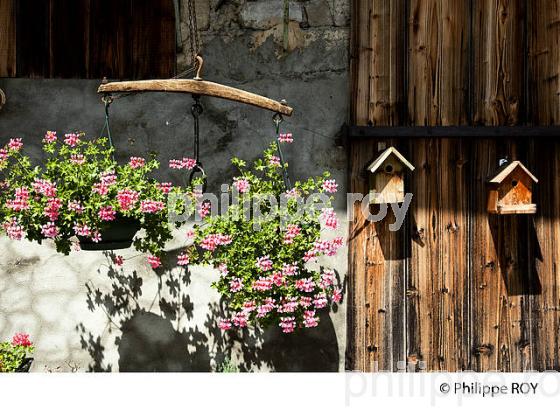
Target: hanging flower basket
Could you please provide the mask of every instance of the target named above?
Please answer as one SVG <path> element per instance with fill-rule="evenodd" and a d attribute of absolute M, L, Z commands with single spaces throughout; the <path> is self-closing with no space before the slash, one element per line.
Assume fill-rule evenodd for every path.
<path fill-rule="evenodd" d="M 192 191 L 157 181 L 149 175 L 160 166 L 155 158 L 132 157 L 124 166 L 114 160 L 114 149 L 105 137 L 86 141 L 83 133 L 66 134 L 62 140 L 53 132 L 47 132 L 43 140 L 44 159 L 42 165 L 34 165 L 29 157 L 23 153 L 23 143 L 21 139 L 12 139 L 0 152 L 0 227 L 12 240 L 26 239 L 38 242 L 53 241 L 58 252 L 69 254 L 77 237 L 81 249 L 94 251 L 124 249 L 134 244 L 136 249 L 157 260 L 166 242 L 171 239 L 173 226 L 168 222 L 168 196 L 172 194 L 179 198 Z M 174 201 L 174 212 L 183 213 L 184 200 Z M 134 238 L 140 229 L 144 230 L 141 237 Z"/>
<path fill-rule="evenodd" d="M 335 255 L 344 242 L 335 233 L 339 223 L 331 204 L 332 194 L 336 192 L 337 186 L 328 173 L 290 185 L 281 153 L 276 144 L 272 144 L 251 167 L 237 157 L 231 161 L 241 175 L 233 180 L 232 193 L 239 194 L 239 200 L 220 215 L 210 215 L 191 232 L 192 244 L 178 258 L 178 265 L 197 264 L 208 264 L 220 271 L 220 278 L 212 285 L 222 296 L 228 308 L 229 317 L 223 319 L 220 324 L 222 331 L 254 325 L 259 327 L 278 326 L 285 333 L 292 333 L 300 329 L 319 326 L 319 312 L 341 301 L 342 294 L 336 273 L 319 263 Z M 279 144 L 292 142 L 291 134 L 279 136 Z M 247 209 L 252 210 L 251 215 L 245 214 Z"/>
<path fill-rule="evenodd" d="M 136 233 L 140 230 L 141 226 L 140 222 L 137 219 L 121 217 L 114 221 L 109 223 L 108 226 L 101 231 L 101 241 L 95 242 L 90 237 L 79 237 L 79 242 L 81 250 L 90 251 L 97 251 L 116 250 L 129 248 L 132 244 Z"/>

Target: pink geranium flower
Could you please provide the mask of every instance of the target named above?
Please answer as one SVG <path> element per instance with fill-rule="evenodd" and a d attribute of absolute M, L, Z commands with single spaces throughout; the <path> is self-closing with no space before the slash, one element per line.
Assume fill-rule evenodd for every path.
<path fill-rule="evenodd" d="M 296 322 L 295 321 L 295 317 L 291 316 L 287 317 L 282 317 L 280 320 L 282 321 L 278 324 L 282 329 L 283 334 L 284 333 L 292 333 L 295 329 Z"/>
<path fill-rule="evenodd" d="M 10 239 L 15 240 L 22 240 L 25 235 L 25 232 L 23 228 L 19 223 L 16 218 L 12 218 L 12 220 L 3 224 L 3 227 L 7 234 Z"/>
<path fill-rule="evenodd" d="M 150 254 L 147 258 L 148 263 L 149 263 L 152 268 L 152 269 L 156 269 L 161 266 L 161 261 L 159 257 L 151 255 Z"/>
<path fill-rule="evenodd" d="M 273 284 L 273 279 L 270 277 L 259 277 L 259 279 L 254 282 L 252 286 L 253 289 L 257 291 L 266 291 L 271 289 Z"/>
<path fill-rule="evenodd" d="M 281 161 L 279 157 L 275 156 L 271 156 L 269 163 L 271 167 L 277 167 L 281 165 Z"/>
<path fill-rule="evenodd" d="M 129 166 L 134 169 L 144 167 L 146 162 L 144 158 L 138 157 L 131 157 L 129 161 Z"/>
<path fill-rule="evenodd" d="M 64 143 L 69 146 L 73 148 L 77 146 L 80 141 L 79 135 L 74 133 L 68 133 L 70 134 L 65 134 L 65 136 Z"/>
<path fill-rule="evenodd" d="M 249 192 L 250 188 L 250 184 L 248 180 L 243 178 L 238 178 L 233 183 L 238 192 L 242 194 L 245 193 Z"/>
<path fill-rule="evenodd" d="M 305 279 L 300 279 L 296 280 L 295 285 L 298 290 L 309 293 L 314 291 L 315 285 L 312 278 L 303 278 Z"/>
<path fill-rule="evenodd" d="M 229 282 L 230 286 L 230 291 L 235 293 L 240 291 L 243 287 L 243 280 L 240 278 L 234 278 Z"/>
<path fill-rule="evenodd" d="M 218 246 L 227 245 L 232 242 L 232 238 L 230 235 L 218 234 L 208 234 L 202 241 L 200 246 L 205 250 L 214 251 Z"/>
<path fill-rule="evenodd" d="M 293 143 L 293 137 L 292 133 L 281 133 L 278 138 L 278 141 L 282 143 Z"/>
<path fill-rule="evenodd" d="M 342 291 L 340 288 L 336 288 L 333 293 L 332 299 L 334 303 L 340 303 L 342 299 Z"/>
<path fill-rule="evenodd" d="M 111 171 L 106 171 L 102 173 L 101 172 L 100 179 L 101 183 L 106 186 L 109 187 L 113 185 L 117 182 L 117 177 L 114 170 L 109 170 Z"/>
<path fill-rule="evenodd" d="M 285 244 L 292 244 L 294 240 L 295 237 L 301 233 L 301 228 L 297 225 L 293 224 L 289 224 L 287 228 L 286 232 L 284 236 L 284 240 L 283 240 Z"/>
<path fill-rule="evenodd" d="M 332 208 L 324 208 L 322 211 L 321 218 L 328 229 L 336 230 L 338 226 L 339 222 L 336 214 Z"/>
<path fill-rule="evenodd" d="M 43 142 L 44 143 L 52 143 L 56 141 L 57 139 L 57 133 L 53 131 L 47 131 L 44 137 Z"/>
<path fill-rule="evenodd" d="M 83 165 L 85 162 L 85 158 L 83 154 L 72 154 L 70 159 L 70 163 L 71 162 L 76 165 Z"/>
<path fill-rule="evenodd" d="M 170 193 L 173 186 L 172 183 L 168 182 L 161 182 L 163 183 L 158 183 L 157 186 L 158 189 L 165 194 L 169 194 Z"/>
<path fill-rule="evenodd" d="M 178 256 L 178 258 L 177 265 L 181 266 L 185 266 L 189 264 L 190 260 L 189 255 L 183 253 Z"/>
<path fill-rule="evenodd" d="M 139 193 L 133 190 L 128 189 L 124 189 L 117 192 L 117 199 L 119 206 L 123 211 L 127 211 L 131 210 L 139 199 Z"/>
<path fill-rule="evenodd" d="M 74 225 L 73 229 L 75 234 L 78 236 L 86 237 L 90 237 L 92 235 L 92 231 L 90 227 L 86 224 L 74 224 Z"/>
<path fill-rule="evenodd" d="M 104 196 L 108 194 L 109 187 L 106 185 L 102 183 L 96 183 L 93 185 L 92 192 L 95 193 L 96 193 L 102 196 Z"/>
<path fill-rule="evenodd" d="M 13 200 L 9 200 L 5 203 L 8 208 L 18 212 L 29 209 L 30 205 L 29 204 L 29 190 L 25 187 L 15 188 L 15 196 Z"/>
<path fill-rule="evenodd" d="M 232 329 L 232 325 L 231 320 L 227 319 L 220 319 L 219 325 L 218 325 L 221 330 L 224 331 Z"/>
<path fill-rule="evenodd" d="M 56 196 L 57 191 L 56 184 L 44 179 L 34 179 L 36 180 L 32 183 L 32 187 L 35 192 L 39 194 L 43 195 L 47 197 L 52 197 Z"/>
<path fill-rule="evenodd" d="M 169 161 L 169 167 L 173 169 L 185 169 L 189 170 L 193 169 L 196 165 L 196 160 L 191 158 L 183 158 L 179 160 L 177 159 L 173 159 Z"/>
<path fill-rule="evenodd" d="M 265 256 L 257 258 L 256 264 L 257 268 L 258 268 L 263 271 L 268 271 L 272 269 L 273 264 L 269 256 L 265 254 Z"/>
<path fill-rule="evenodd" d="M 112 221 L 116 219 L 116 212 L 113 208 L 112 206 L 107 206 L 103 207 L 99 210 L 98 215 L 102 221 Z"/>
<path fill-rule="evenodd" d="M 33 344 L 30 340 L 29 335 L 25 333 L 17 333 L 13 336 L 12 341 L 12 345 L 15 346 L 29 347 L 33 346 Z"/>
<path fill-rule="evenodd" d="M 310 311 L 308 310 L 304 312 L 304 325 L 309 328 L 318 326 L 318 319 L 315 315 L 315 311 Z"/>
<path fill-rule="evenodd" d="M 49 222 L 46 224 L 42 225 L 41 234 L 46 238 L 56 239 L 58 237 L 59 233 L 59 229 L 53 222 Z"/>
<path fill-rule="evenodd" d="M 164 203 L 160 201 L 148 200 L 144 200 L 143 202 L 142 200 L 140 207 L 142 212 L 147 213 L 156 213 L 164 209 L 165 208 L 165 204 Z"/>
<path fill-rule="evenodd" d="M 8 145 L 8 149 L 11 151 L 16 152 L 20 150 L 23 146 L 22 139 L 20 138 L 13 138 L 9 140 Z"/>
<path fill-rule="evenodd" d="M 229 272 L 227 264 L 223 263 L 221 263 L 218 267 L 218 271 L 219 271 L 221 276 L 224 277 L 229 273 Z"/>
<path fill-rule="evenodd" d="M 322 187 L 325 192 L 332 193 L 336 193 L 337 191 L 338 185 L 334 179 L 330 179 L 332 180 L 325 180 L 322 185 Z"/>
<path fill-rule="evenodd" d="M 282 274 L 286 276 L 292 276 L 297 275 L 298 269 L 297 265 L 293 264 L 288 264 L 284 263 L 282 269 Z"/>
<path fill-rule="evenodd" d="M 62 206 L 62 200 L 59 198 L 49 198 L 47 202 L 47 205 L 44 210 L 43 214 L 46 216 L 53 222 L 57 220 L 59 216 L 59 211 Z"/>
<path fill-rule="evenodd" d="M 211 202 L 207 201 L 200 203 L 197 206 L 197 212 L 199 216 L 203 219 L 207 217 L 211 212 Z"/>
<path fill-rule="evenodd" d="M 79 201 L 75 200 L 70 200 L 72 201 L 69 201 L 67 206 L 69 211 L 75 212 L 78 214 L 82 214 L 84 209 L 82 205 Z"/>

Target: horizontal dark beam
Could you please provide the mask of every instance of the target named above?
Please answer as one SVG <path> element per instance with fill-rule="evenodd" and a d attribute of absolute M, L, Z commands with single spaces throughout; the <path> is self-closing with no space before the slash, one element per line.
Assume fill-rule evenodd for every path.
<path fill-rule="evenodd" d="M 389 127 L 385 126 L 350 126 L 348 129 L 348 135 L 350 140 L 369 138 L 387 139 L 394 138 L 560 138 L 560 126 L 438 126 L 434 127 L 412 126 L 408 127 L 404 126 Z"/>

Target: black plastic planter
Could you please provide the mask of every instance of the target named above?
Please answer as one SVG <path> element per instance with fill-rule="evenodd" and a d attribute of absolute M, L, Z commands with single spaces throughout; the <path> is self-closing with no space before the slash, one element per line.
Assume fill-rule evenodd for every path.
<path fill-rule="evenodd" d="M 16 373 L 26 373 L 30 372 L 30 369 L 34 359 L 32 358 L 25 358 L 20 366 L 17 368 Z"/>
<path fill-rule="evenodd" d="M 140 228 L 140 224 L 138 220 L 129 218 L 120 218 L 110 223 L 101 233 L 102 241 L 95 243 L 89 238 L 79 237 L 81 250 L 92 251 L 99 251 L 123 249 L 128 248 L 132 245 L 134 237 Z"/>

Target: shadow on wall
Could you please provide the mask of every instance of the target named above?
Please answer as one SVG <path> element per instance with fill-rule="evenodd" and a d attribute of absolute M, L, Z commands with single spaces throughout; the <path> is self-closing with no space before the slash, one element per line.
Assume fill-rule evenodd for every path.
<path fill-rule="evenodd" d="M 88 308 L 92 311 L 101 308 L 108 318 L 107 332 L 111 333 L 117 328 L 122 334 L 114 339 L 115 346 L 103 346 L 101 335 L 93 335 L 82 322 L 77 327 L 83 349 L 87 350 L 92 360 L 87 370 L 94 372 L 109 372 L 114 370 L 111 365 L 105 364 L 106 351 L 117 348 L 119 356 L 118 364 L 120 372 L 206 372 L 221 368 L 228 361 L 238 362 L 239 371 L 245 372 L 266 369 L 283 372 L 290 371 L 338 371 L 339 356 L 335 328 L 327 312 L 323 314 L 318 328 L 304 330 L 297 334 L 284 335 L 279 328 L 250 331 L 246 329 L 224 333 L 218 327 L 219 319 L 225 316 L 224 306 L 217 303 L 209 304 L 203 329 L 183 324 L 193 320 L 193 304 L 186 290 L 191 281 L 191 273 L 184 269 L 179 273 L 161 267 L 156 273 L 158 281 L 158 295 L 148 310 L 140 306 L 139 298 L 142 294 L 143 281 L 135 271 L 128 274 L 113 264 L 114 255 L 107 252 L 108 266 L 107 272 L 99 270 L 99 275 L 106 275 L 111 281 L 110 292 L 103 292 L 91 282 L 86 284 Z M 175 260 L 176 255 L 172 252 L 167 260 Z M 160 308 L 154 312 L 156 303 Z"/>

